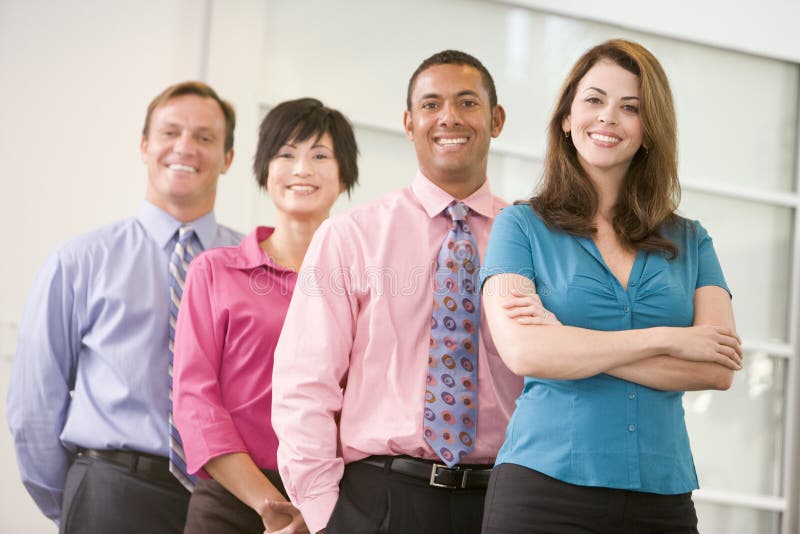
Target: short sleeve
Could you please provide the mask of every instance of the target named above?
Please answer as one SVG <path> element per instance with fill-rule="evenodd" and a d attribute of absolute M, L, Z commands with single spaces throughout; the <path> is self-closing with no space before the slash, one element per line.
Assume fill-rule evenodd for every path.
<path fill-rule="evenodd" d="M 713 245 L 713 241 L 704 227 L 697 221 L 693 222 L 696 233 L 698 257 L 698 273 L 695 288 L 699 288 L 705 286 L 718 286 L 724 289 L 731 295 L 732 295 L 725 280 L 720 263 Z"/>
<path fill-rule="evenodd" d="M 481 270 L 480 282 L 482 286 L 486 279 L 494 275 L 507 273 L 518 274 L 526 277 L 533 281 L 535 277 L 530 237 L 530 225 L 525 219 L 526 212 L 532 209 L 526 205 L 516 205 L 504 209 L 496 217 L 491 231 L 488 245 Z"/>

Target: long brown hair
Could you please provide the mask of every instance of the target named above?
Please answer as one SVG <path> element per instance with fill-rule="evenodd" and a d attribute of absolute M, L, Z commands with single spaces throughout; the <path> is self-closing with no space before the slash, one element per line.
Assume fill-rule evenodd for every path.
<path fill-rule="evenodd" d="M 671 258 L 677 254 L 676 244 L 660 235 L 659 229 L 678 220 L 675 212 L 680 200 L 680 186 L 677 173 L 677 127 L 671 90 L 665 73 L 657 59 L 643 46 L 627 40 L 615 39 L 601 44 L 585 52 L 573 67 L 562 86 L 554 113 L 549 124 L 548 142 L 541 190 L 528 201 L 548 226 L 559 228 L 573 235 L 592 236 L 596 231 L 593 221 L 599 202 L 598 194 L 579 162 L 575 147 L 562 130 L 563 119 L 568 116 L 580 80 L 599 61 L 608 60 L 636 75 L 640 84 L 640 114 L 644 131 L 643 144 L 634 156 L 623 182 L 614 210 L 613 227 L 623 245 L 637 249 L 667 252 Z"/>

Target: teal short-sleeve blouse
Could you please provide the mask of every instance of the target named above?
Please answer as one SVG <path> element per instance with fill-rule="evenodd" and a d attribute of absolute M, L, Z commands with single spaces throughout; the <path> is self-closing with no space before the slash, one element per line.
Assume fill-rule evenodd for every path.
<path fill-rule="evenodd" d="M 687 493 L 698 487 L 682 406 L 683 393 L 660 391 L 603 374 L 579 380 L 551 380 L 527 377 L 496 462 L 520 464 L 568 483 L 667 494 Z M 693 292 L 700 286 L 715 285 L 729 291 L 709 235 L 699 222 L 682 219 L 661 233 L 679 247 L 677 257 L 670 260 L 663 253 L 638 251 L 625 290 L 606 265 L 592 240 L 549 229 L 528 204 L 505 208 L 495 219 L 481 273 L 481 281 L 498 273 L 516 273 L 532 279 L 545 307 L 557 315 L 562 324 L 596 330 L 610 331 L 665 326 L 685 327 L 693 324 Z"/>

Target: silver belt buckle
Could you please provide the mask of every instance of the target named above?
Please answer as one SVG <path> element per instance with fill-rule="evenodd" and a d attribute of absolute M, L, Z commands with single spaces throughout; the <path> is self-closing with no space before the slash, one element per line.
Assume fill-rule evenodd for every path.
<path fill-rule="evenodd" d="M 431 467 L 431 473 L 429 481 L 430 486 L 443 488 L 454 489 L 460 488 L 462 489 L 466 488 L 467 481 L 470 470 L 469 468 L 459 469 L 455 469 L 447 468 L 446 465 L 434 463 Z M 443 484 L 436 481 L 436 477 L 439 468 L 449 469 L 462 473 L 460 487 L 459 485 Z"/>

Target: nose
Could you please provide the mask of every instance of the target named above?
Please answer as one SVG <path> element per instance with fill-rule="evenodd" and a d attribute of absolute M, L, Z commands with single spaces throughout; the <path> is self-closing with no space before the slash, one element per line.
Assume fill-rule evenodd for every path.
<path fill-rule="evenodd" d="M 311 174 L 311 165 L 307 157 L 300 156 L 296 158 L 294 162 L 292 171 L 294 176 L 307 176 Z"/>
<path fill-rule="evenodd" d="M 182 132 L 180 136 L 176 139 L 174 144 L 173 149 L 175 153 L 184 155 L 191 154 L 194 149 L 194 142 L 192 137 L 190 133 L 186 132 Z"/>
<path fill-rule="evenodd" d="M 455 102 L 445 101 L 442 105 L 439 117 L 439 126 L 452 127 L 461 124 L 459 108 Z"/>
<path fill-rule="evenodd" d="M 607 124 L 617 124 L 616 108 L 609 106 L 605 106 L 600 112 L 598 116 L 599 123 Z"/>

